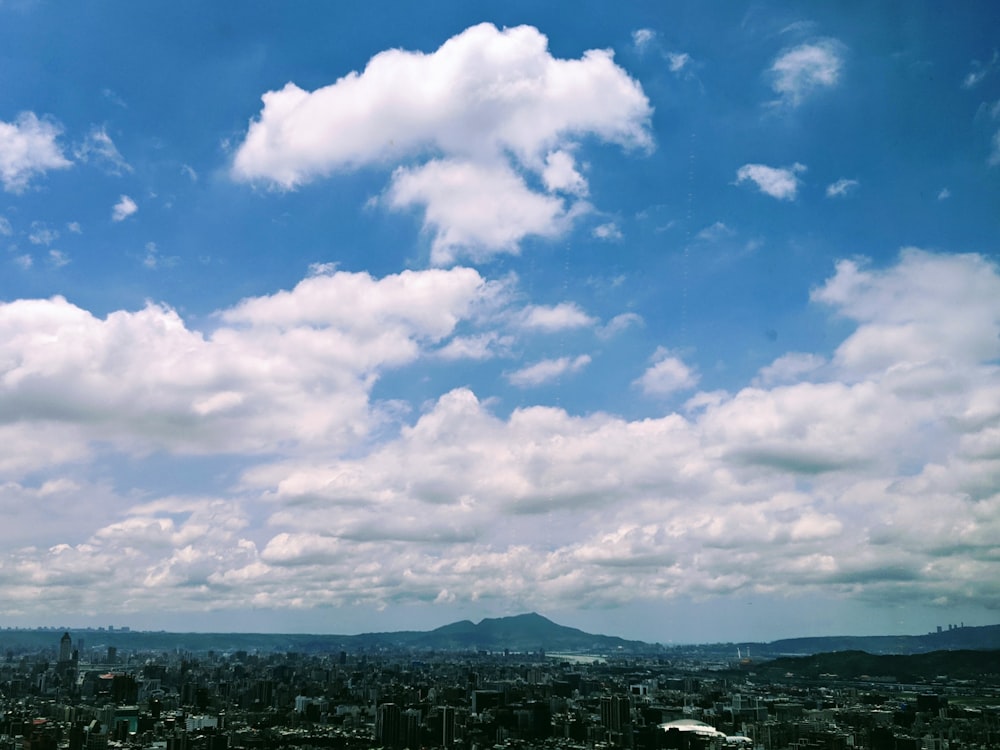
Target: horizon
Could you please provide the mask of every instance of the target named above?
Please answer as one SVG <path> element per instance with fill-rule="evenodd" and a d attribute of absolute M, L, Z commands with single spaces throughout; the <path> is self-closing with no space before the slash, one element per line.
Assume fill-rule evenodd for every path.
<path fill-rule="evenodd" d="M 212 630 L 176 630 L 141 628 L 134 628 L 128 625 L 37 626 L 0 626 L 0 630 L 17 630 L 47 632 L 96 632 L 121 634 L 130 633 L 158 633 L 182 635 L 265 635 L 269 636 L 292 635 L 313 635 L 323 637 L 335 637 L 340 636 L 353 637 L 383 633 L 406 632 L 428 632 L 463 622 L 469 622 L 479 627 L 483 622 L 537 616 L 557 626 L 579 630 L 588 635 L 618 638 L 629 641 L 637 641 L 659 646 L 691 646 L 729 644 L 768 644 L 786 640 L 817 638 L 914 637 L 936 634 L 936 629 L 922 633 L 832 633 L 783 637 L 769 640 L 736 640 L 673 642 L 651 641 L 638 638 L 630 638 L 614 632 L 593 632 L 586 629 L 554 620 L 538 612 L 524 612 L 519 614 L 494 617 L 483 617 L 478 620 L 468 619 L 455 620 L 428 629 L 407 629 L 349 632 L 294 631 Z M 1000 622 L 978 625 L 959 622 L 942 626 L 941 634 L 956 630 L 980 628 L 1000 627 Z"/>
<path fill-rule="evenodd" d="M 654 643 L 763 642 L 837 632 L 922 634 L 947 623 L 996 620 L 1000 587 L 1000 57 L 995 3 L 803 7 L 793 2 L 599 5 L 496 3 L 257 4 L 233 10 L 186 0 L 65 7 L 50 0 L 0 2 L 0 493 L 0 620 L 17 625 L 61 616 L 83 623 L 126 621 L 139 630 L 381 633 L 541 609 L 581 630 Z"/>

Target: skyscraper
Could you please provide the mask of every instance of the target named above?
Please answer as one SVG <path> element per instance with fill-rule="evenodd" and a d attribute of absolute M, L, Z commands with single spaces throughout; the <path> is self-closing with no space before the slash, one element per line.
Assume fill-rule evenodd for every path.
<path fill-rule="evenodd" d="M 69 662 L 72 658 L 72 642 L 71 637 L 68 632 L 64 632 L 60 640 L 59 653 L 59 662 Z"/>

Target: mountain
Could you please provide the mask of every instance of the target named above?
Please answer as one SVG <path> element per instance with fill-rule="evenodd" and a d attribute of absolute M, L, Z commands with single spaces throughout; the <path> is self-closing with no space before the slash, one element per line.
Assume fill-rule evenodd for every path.
<path fill-rule="evenodd" d="M 352 637 L 369 648 L 390 647 L 450 651 L 501 651 L 522 652 L 557 651 L 607 653 L 649 653 L 658 647 L 639 641 L 631 641 L 612 636 L 590 634 L 578 629 L 560 625 L 536 613 L 528 613 L 514 616 L 484 619 L 477 624 L 467 620 L 455 622 L 427 632 L 408 631 L 389 633 L 366 634 Z"/>
<path fill-rule="evenodd" d="M 980 627 L 963 626 L 921 635 L 808 637 L 778 640 L 770 643 L 754 645 L 755 652 L 761 656 L 804 655 L 830 652 L 853 651 L 862 651 L 874 654 L 919 654 L 938 651 L 973 650 L 1000 650 L 1000 624 Z"/>
<path fill-rule="evenodd" d="M 122 653 L 133 651 L 179 650 L 195 652 L 215 651 L 284 652 L 316 653 L 321 652 L 364 652 L 400 649 L 424 651 L 454 651 L 569 652 L 603 654 L 622 653 L 649 653 L 659 650 L 658 646 L 611 636 L 590 634 L 578 629 L 560 625 L 536 613 L 508 617 L 484 619 L 477 624 L 467 620 L 457 622 L 429 631 L 403 631 L 349 635 L 226 633 L 178 633 L 93 629 L 69 630 L 74 642 L 82 638 L 96 659 L 100 651 L 112 646 Z M 7 651 L 18 653 L 56 650 L 63 631 L 54 629 L 5 629 L 0 632 L 0 653 Z"/>
<path fill-rule="evenodd" d="M 648 652 L 654 647 L 640 641 L 629 641 L 618 637 L 590 634 L 578 629 L 560 625 L 536 613 L 529 613 L 505 618 L 486 618 L 476 625 L 469 621 L 463 621 L 444 626 L 427 633 L 420 645 L 439 649 L 472 648 L 481 650 L 540 651 L 590 651 L 605 653 L 620 651 L 635 652 Z"/>

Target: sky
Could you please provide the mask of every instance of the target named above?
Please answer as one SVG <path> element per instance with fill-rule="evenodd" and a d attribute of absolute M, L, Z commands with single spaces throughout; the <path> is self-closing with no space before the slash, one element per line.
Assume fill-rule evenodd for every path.
<path fill-rule="evenodd" d="M 0 1 L 0 625 L 339 633 L 416 629 L 535 611 L 571 627 L 662 643 L 766 640 L 803 635 L 925 633 L 939 625 L 1000 623 L 1000 11 L 994 3 L 575 2 L 101 2 Z"/>

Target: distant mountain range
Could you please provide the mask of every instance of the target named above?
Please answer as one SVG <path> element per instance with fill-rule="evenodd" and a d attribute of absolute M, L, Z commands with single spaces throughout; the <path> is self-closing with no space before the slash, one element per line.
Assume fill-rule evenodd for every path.
<path fill-rule="evenodd" d="M 761 656 L 800 655 L 846 651 L 862 651 L 872 654 L 918 654 L 948 650 L 991 650 L 1000 649 L 1000 625 L 976 627 L 958 627 L 922 635 L 876 636 L 850 636 L 816 637 L 785 639 L 759 645 Z"/>
<path fill-rule="evenodd" d="M 428 631 L 403 631 L 349 635 L 229 633 L 179 633 L 92 629 L 69 631 L 75 644 L 83 638 L 85 650 L 102 649 L 113 646 L 122 654 L 132 651 L 157 651 L 228 652 L 241 650 L 251 652 L 374 652 L 390 650 L 439 651 L 542 652 L 563 651 L 604 655 L 614 653 L 647 653 L 660 650 L 660 646 L 611 636 L 590 634 L 578 629 L 559 625 L 535 612 L 515 616 L 482 620 L 478 623 L 463 620 Z M 8 629 L 0 631 L 0 655 L 9 650 L 17 653 L 57 648 L 62 631 L 53 629 L 33 630 Z"/>
<path fill-rule="evenodd" d="M 95 629 L 69 630 L 75 644 L 83 639 L 85 650 L 91 652 L 113 646 L 122 654 L 132 651 L 301 652 L 374 652 L 405 649 L 414 651 L 567 652 L 599 655 L 669 653 L 693 649 L 705 654 L 736 656 L 736 648 L 721 644 L 699 647 L 665 646 L 611 636 L 591 634 L 575 628 L 560 625 L 536 613 L 485 619 L 477 623 L 463 620 L 428 631 L 405 631 L 351 635 L 224 633 L 177 633 Z M 917 654 L 935 651 L 964 649 L 983 650 L 1000 649 L 1000 625 L 979 627 L 963 627 L 917 636 L 852 636 L 799 638 L 749 644 L 755 659 L 846 651 L 862 651 L 874 654 Z M 0 655 L 56 649 L 63 631 L 52 629 L 0 629 Z"/>

